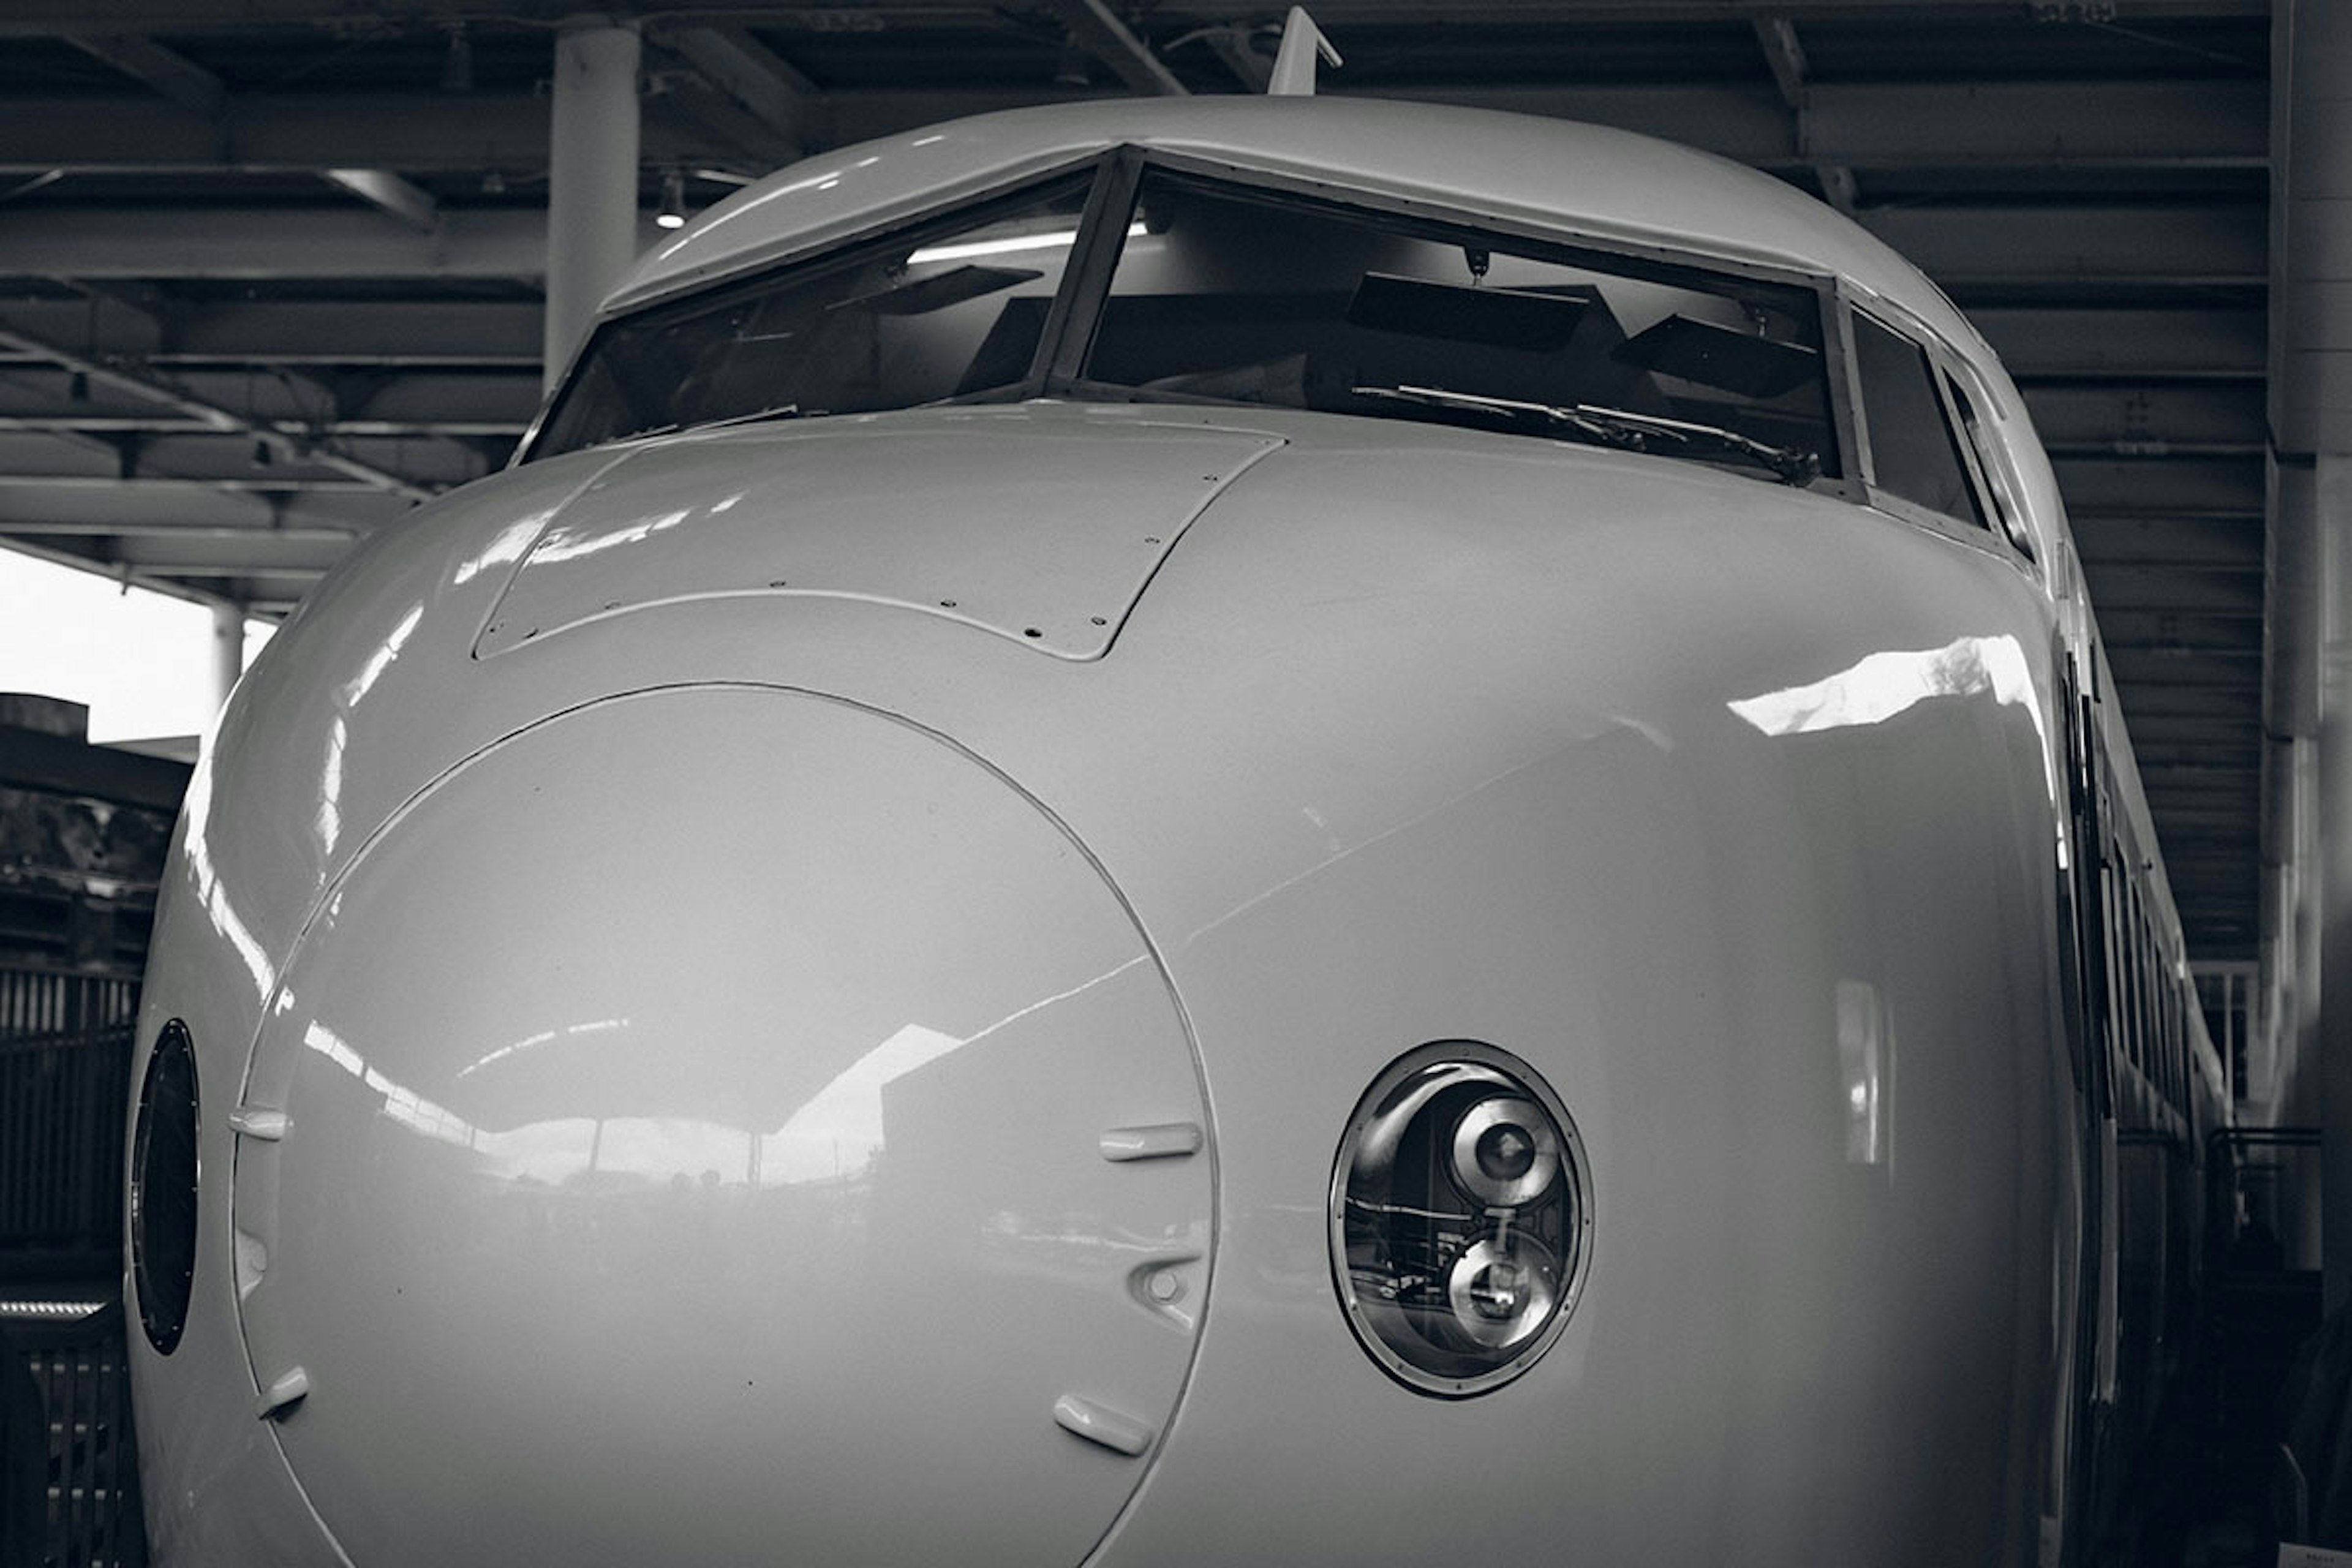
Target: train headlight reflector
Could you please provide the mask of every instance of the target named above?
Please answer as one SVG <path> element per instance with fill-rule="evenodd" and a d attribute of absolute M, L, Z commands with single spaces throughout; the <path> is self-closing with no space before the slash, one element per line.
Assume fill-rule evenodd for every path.
<path fill-rule="evenodd" d="M 130 1245 L 136 1305 L 146 1337 L 157 1352 L 169 1355 L 180 1342 L 189 1305 L 196 1248 L 198 1171 L 198 1098 L 194 1050 L 186 1026 L 175 1017 L 163 1026 L 149 1058 L 136 1110 L 128 1194 Z"/>
<path fill-rule="evenodd" d="M 1359 1101 L 1336 1159 L 1329 1204 L 1334 1281 L 1346 1316 L 1365 1350 L 1391 1377 L 1423 1393 L 1462 1398 L 1499 1386 L 1524 1373 L 1558 1338 L 1574 1304 L 1590 1253 L 1591 1187 L 1580 1142 L 1560 1100 L 1527 1063 L 1492 1046 L 1449 1040 L 1420 1047 L 1388 1067 Z"/>

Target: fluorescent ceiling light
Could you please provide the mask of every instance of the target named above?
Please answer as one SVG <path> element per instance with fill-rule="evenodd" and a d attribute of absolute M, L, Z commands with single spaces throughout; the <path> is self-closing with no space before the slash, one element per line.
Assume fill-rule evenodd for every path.
<path fill-rule="evenodd" d="M 1043 249 L 1069 247 L 1076 238 L 1076 229 L 992 239 L 953 243 L 919 248 L 907 258 L 908 264 L 963 259 Z M 1140 221 L 1131 224 L 1127 233 L 1129 238 L 1140 237 L 1147 231 Z"/>

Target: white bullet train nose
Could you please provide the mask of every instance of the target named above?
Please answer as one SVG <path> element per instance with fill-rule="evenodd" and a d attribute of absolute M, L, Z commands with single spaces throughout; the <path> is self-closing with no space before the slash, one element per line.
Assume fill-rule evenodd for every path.
<path fill-rule="evenodd" d="M 694 685 L 605 700 L 541 721 L 454 767 L 394 817 L 320 899 L 256 1042 L 236 1115 L 236 1281 L 257 1405 L 319 1521 L 353 1564 L 803 1561 L 842 1564 L 960 1561 L 1075 1565 L 1115 1526 L 1177 1414 L 1209 1289 L 1214 1159 L 1196 1057 L 1160 967 L 1115 889 L 1057 821 L 985 763 L 937 736 L 869 708 L 778 688 Z"/>

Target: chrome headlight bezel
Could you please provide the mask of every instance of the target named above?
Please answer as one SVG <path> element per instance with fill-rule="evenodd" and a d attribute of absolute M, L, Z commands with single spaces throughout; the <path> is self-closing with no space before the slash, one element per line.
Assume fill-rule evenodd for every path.
<path fill-rule="evenodd" d="M 1371 1360 L 1394 1380 L 1423 1394 L 1452 1399 L 1485 1394 L 1522 1376 L 1559 1340 L 1582 1291 L 1591 1260 L 1593 1209 L 1590 1168 L 1580 1137 L 1563 1102 L 1532 1066 L 1484 1041 L 1434 1041 L 1406 1052 L 1380 1073 L 1355 1105 L 1334 1159 L 1328 1194 L 1328 1242 L 1334 1288 L 1349 1327 Z"/>

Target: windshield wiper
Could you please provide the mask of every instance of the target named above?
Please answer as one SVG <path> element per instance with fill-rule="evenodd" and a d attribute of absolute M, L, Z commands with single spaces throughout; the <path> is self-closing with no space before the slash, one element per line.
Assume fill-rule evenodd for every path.
<path fill-rule="evenodd" d="M 1745 457 L 1770 469 L 1783 483 L 1801 488 L 1821 476 L 1819 453 L 1805 448 L 1774 446 L 1725 427 L 1591 405 L 1562 406 L 1417 385 L 1380 386 L 1360 385 L 1349 389 L 1358 395 L 1512 416 L 1532 416 L 1602 445 L 1639 452 L 1652 452 L 1654 440 L 1708 448 L 1711 452 Z"/>
<path fill-rule="evenodd" d="M 788 402 L 700 423 L 694 427 L 698 430 L 713 429 L 761 422 L 801 418 L 805 416 L 798 402 Z"/>

